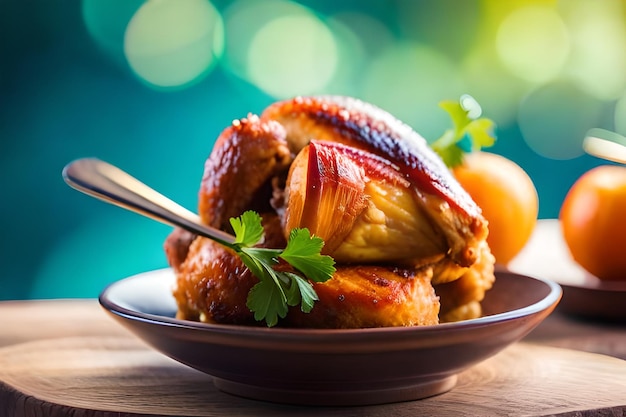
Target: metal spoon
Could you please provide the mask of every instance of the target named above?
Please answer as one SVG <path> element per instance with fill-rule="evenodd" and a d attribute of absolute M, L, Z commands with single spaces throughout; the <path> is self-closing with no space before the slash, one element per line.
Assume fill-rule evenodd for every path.
<path fill-rule="evenodd" d="M 234 243 L 235 237 L 218 229 L 202 224 L 200 217 L 161 194 L 115 166 L 95 158 L 87 158 L 73 161 L 63 169 L 63 177 L 66 183 L 72 187 L 89 195 L 169 225 L 177 226 L 197 234 L 213 239 L 219 243 L 228 245 Z"/>

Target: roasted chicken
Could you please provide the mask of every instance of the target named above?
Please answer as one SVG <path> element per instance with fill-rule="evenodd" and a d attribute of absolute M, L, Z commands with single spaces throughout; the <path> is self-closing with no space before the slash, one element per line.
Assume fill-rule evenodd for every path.
<path fill-rule="evenodd" d="M 383 110 L 355 99 L 342 97 L 310 97 L 287 100 L 270 105 L 260 116 L 251 115 L 235 122 L 221 133 L 206 163 L 199 194 L 199 214 L 206 224 L 230 231 L 229 219 L 251 209 L 262 214 L 266 247 L 283 247 L 291 229 L 304 226 L 325 241 L 324 252 L 334 258 L 338 266 L 335 275 L 327 282 L 313 284 L 320 299 L 309 314 L 293 309 L 280 324 L 285 326 L 346 328 L 425 325 L 480 316 L 480 300 L 494 282 L 494 259 L 486 242 L 488 228 L 480 210 L 421 136 Z M 257 280 L 232 252 L 206 239 L 176 229 L 165 242 L 166 257 L 178 277 L 174 293 L 181 318 L 220 323 L 255 324 L 252 313 L 246 308 L 246 295 Z"/>

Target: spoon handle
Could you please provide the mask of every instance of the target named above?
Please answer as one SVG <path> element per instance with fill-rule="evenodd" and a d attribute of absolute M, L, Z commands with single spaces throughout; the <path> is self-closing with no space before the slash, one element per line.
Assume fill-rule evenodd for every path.
<path fill-rule="evenodd" d="M 95 158 L 84 158 L 72 162 L 63 169 L 63 177 L 66 183 L 72 187 L 89 195 L 169 225 L 176 226 L 209 238 L 227 246 L 234 243 L 235 237 L 218 229 L 202 224 L 200 217 L 161 194 L 115 166 Z"/>

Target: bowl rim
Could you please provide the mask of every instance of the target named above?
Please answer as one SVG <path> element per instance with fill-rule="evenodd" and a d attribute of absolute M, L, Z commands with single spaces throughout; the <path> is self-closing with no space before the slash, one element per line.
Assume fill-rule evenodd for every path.
<path fill-rule="evenodd" d="M 357 341 L 383 337 L 398 338 L 418 335 L 459 333 L 465 330 L 481 328 L 524 318 L 544 311 L 551 312 L 561 299 L 562 289 L 560 285 L 554 281 L 547 279 L 518 273 L 502 268 L 496 268 L 496 274 L 506 274 L 522 278 L 536 280 L 547 286 L 549 290 L 546 296 L 533 303 L 520 308 L 478 318 L 455 322 L 433 325 L 406 327 L 390 327 L 347 329 L 327 329 L 291 328 L 221 324 L 215 324 L 178 319 L 173 317 L 139 311 L 124 307 L 116 300 L 111 298 L 112 290 L 131 281 L 151 275 L 173 273 L 170 268 L 162 268 L 133 275 L 107 285 L 98 297 L 99 304 L 111 314 L 119 318 L 149 324 L 154 324 L 217 335 L 264 339 L 309 342 L 327 340 L 331 336 L 334 344 L 339 341 Z"/>

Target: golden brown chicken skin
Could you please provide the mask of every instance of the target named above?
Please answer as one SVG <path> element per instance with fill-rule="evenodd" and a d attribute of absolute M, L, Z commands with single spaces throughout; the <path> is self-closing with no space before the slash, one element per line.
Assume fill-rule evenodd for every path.
<path fill-rule="evenodd" d="M 324 283 L 313 283 L 319 299 L 311 313 L 303 313 L 296 307 L 291 308 L 286 318 L 281 321 L 281 326 L 317 328 L 352 328 L 430 325 L 438 323 L 439 301 L 431 284 L 432 269 L 415 270 L 376 266 L 338 267 L 332 279 Z M 233 252 L 204 237 L 197 237 L 189 248 L 187 258 L 178 268 L 177 284 L 174 294 L 178 307 L 177 318 L 206 322 L 248 325 L 261 325 L 246 306 L 247 293 L 258 281 Z M 266 238 L 264 246 L 271 247 L 285 246 L 277 216 L 265 216 L 264 223 Z"/>
<path fill-rule="evenodd" d="M 431 284 L 432 270 L 428 268 L 420 269 L 407 269 L 378 266 L 344 266 L 338 268 L 332 279 L 324 283 L 314 283 L 314 287 L 320 299 L 310 313 L 303 313 L 298 310 L 290 311 L 285 321 L 287 325 L 298 327 L 337 328 L 355 328 L 434 325 L 439 323 L 439 300 Z"/>
<path fill-rule="evenodd" d="M 441 160 L 429 147 L 425 140 L 410 127 L 383 110 L 370 104 L 354 98 L 339 96 L 324 96 L 320 97 L 298 97 L 272 104 L 260 116 L 265 120 L 277 121 L 285 128 L 289 145 L 293 152 L 297 153 L 313 139 L 339 142 L 380 155 L 396 163 L 412 182 L 426 192 L 441 196 L 453 207 L 476 221 L 478 228 L 483 221 L 480 209 L 466 192 L 458 183 Z"/>
<path fill-rule="evenodd" d="M 313 283 L 319 298 L 310 314 L 293 308 L 279 326 L 338 328 L 429 325 L 438 323 L 441 316 L 448 320 L 473 317 L 480 313 L 480 301 L 493 282 L 493 258 L 486 243 L 487 224 L 479 209 L 421 137 L 411 129 L 380 109 L 354 99 L 335 97 L 290 99 L 272 105 L 258 117 L 252 115 L 235 122 L 220 135 L 206 163 L 199 195 L 199 213 L 206 224 L 229 231 L 229 219 L 251 209 L 261 213 L 266 234 L 263 245 L 267 247 L 285 247 L 285 239 L 291 227 L 326 227 L 324 219 L 332 220 L 337 214 L 346 226 L 338 239 L 331 227 L 326 238 L 339 261 L 335 275 L 325 283 Z M 218 323 L 259 325 L 245 305 L 249 290 L 258 281 L 233 253 L 206 239 L 176 230 L 165 241 L 167 259 L 177 275 L 175 294 L 180 318 Z M 319 209 L 337 196 L 320 193 L 320 185 L 348 187 L 345 178 L 355 182 L 340 206 Z M 329 172 L 327 164 L 332 164 L 337 180 L 317 181 Z M 313 188 L 321 195 L 311 200 L 306 190 Z M 311 201 L 319 211 L 319 219 L 311 210 Z M 379 258 L 380 253 L 397 257 Z"/>
<path fill-rule="evenodd" d="M 280 177 L 288 168 L 292 159 L 286 140 L 286 133 L 279 123 L 268 121 L 261 121 L 257 115 L 248 115 L 248 117 L 236 120 L 219 135 L 210 156 L 206 159 L 199 195 L 198 210 L 203 223 L 230 232 L 229 219 L 240 215 L 244 211 L 249 209 L 265 213 L 270 207 L 271 179 Z M 167 238 L 164 244 L 164 248 L 169 265 L 176 271 L 185 259 L 189 248 L 196 236 L 190 232 L 177 228 Z"/>
<path fill-rule="evenodd" d="M 255 321 L 253 315 L 247 307 L 246 303 L 248 292 L 258 281 L 245 266 L 234 252 L 204 237 L 196 237 L 189 247 L 187 255 L 185 260 L 175 268 L 177 278 L 174 294 L 178 307 L 177 318 L 215 323 L 256 325 L 261 323 Z M 283 238 L 278 219 L 276 215 L 271 214 L 263 216 L 263 222 L 265 234 L 265 247 L 284 247 L 286 243 Z"/>
<path fill-rule="evenodd" d="M 357 266 L 353 267 L 339 267 L 333 278 L 325 283 L 314 283 L 319 299 L 310 313 L 303 313 L 296 307 L 291 307 L 285 319 L 279 323 L 284 327 L 329 328 L 359 328 L 424 325 L 433 325 L 439 322 L 439 301 L 431 284 L 431 270 L 414 271 L 375 266 Z M 247 293 L 258 281 L 231 251 L 203 238 L 199 238 L 191 245 L 188 259 L 181 266 L 174 295 L 179 307 L 177 318 L 197 321 L 246 325 L 262 325 L 265 323 L 255 321 L 253 315 L 246 306 Z"/>
<path fill-rule="evenodd" d="M 471 266 L 478 258 L 478 247 L 488 234 L 487 222 L 482 215 L 480 209 L 455 179 L 441 160 L 417 132 L 388 113 L 372 105 L 350 97 L 328 96 L 324 97 L 300 97 L 272 104 L 262 114 L 260 118 L 279 122 L 286 130 L 287 141 L 292 152 L 297 153 L 313 139 L 338 142 L 382 156 L 395 164 L 406 178 L 419 189 L 424 212 L 445 236 L 448 248 L 445 255 L 458 267 L 456 273 L 433 277 L 438 283 L 456 279 L 463 272 L 463 268 Z"/>
<path fill-rule="evenodd" d="M 270 178 L 278 176 L 287 170 L 292 159 L 286 140 L 286 134 L 281 125 L 273 121 L 261 121 L 256 115 L 250 115 L 246 118 L 234 121 L 231 126 L 225 129 L 215 143 L 212 153 L 206 162 L 199 195 L 199 215 L 206 224 L 225 230 L 229 229 L 229 218 L 238 216 L 247 209 L 253 209 L 259 212 L 263 212 L 269 209 L 271 190 Z"/>
<path fill-rule="evenodd" d="M 480 317 L 482 314 L 481 302 L 484 298 L 487 291 L 493 286 L 495 279 L 494 270 L 495 258 L 491 252 L 486 242 L 480 247 L 479 257 L 476 263 L 471 267 L 457 280 L 434 286 L 435 291 L 440 298 L 440 322 L 451 322 L 476 318 Z"/>

